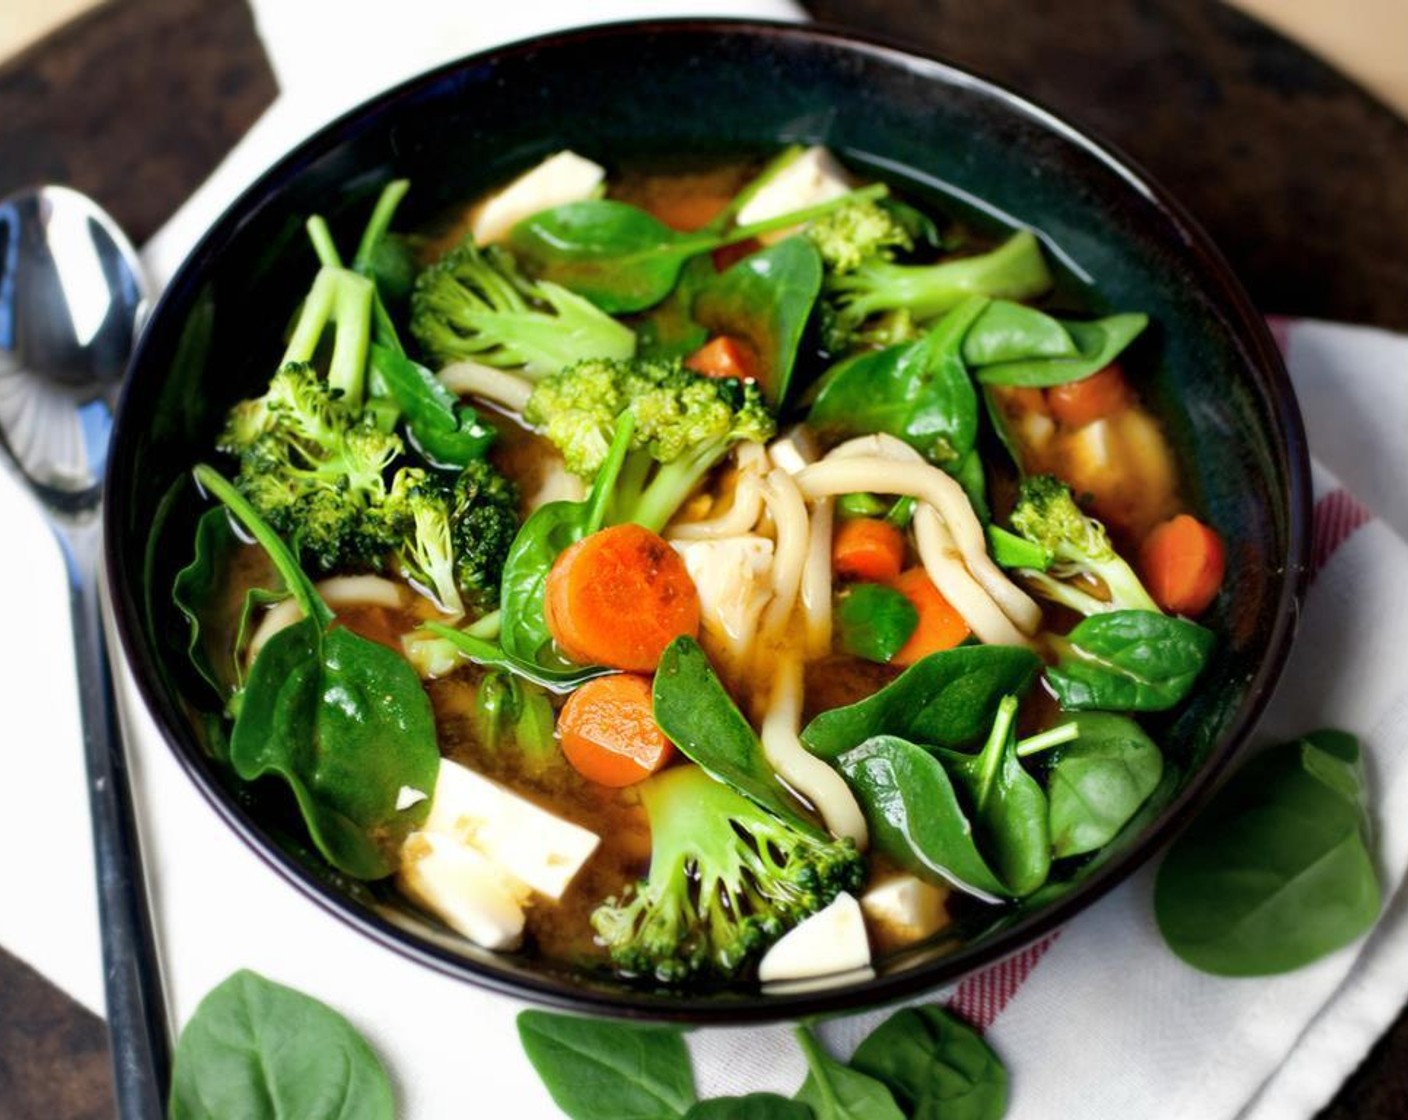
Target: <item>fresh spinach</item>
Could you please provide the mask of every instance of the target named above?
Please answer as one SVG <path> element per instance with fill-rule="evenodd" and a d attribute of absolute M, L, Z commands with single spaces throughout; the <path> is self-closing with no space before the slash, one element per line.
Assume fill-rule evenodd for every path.
<path fill-rule="evenodd" d="M 1181 959 L 1203 971 L 1230 976 L 1269 975 L 1302 967 L 1352 942 L 1373 926 L 1382 905 L 1381 889 L 1369 845 L 1370 825 L 1358 741 L 1342 732 L 1321 732 L 1265 751 L 1251 760 L 1221 790 L 1194 824 L 1174 843 L 1158 872 L 1155 888 L 1155 915 L 1164 938 Z"/>
<path fill-rule="evenodd" d="M 414 444 L 437 467 L 461 467 L 484 457 L 497 436 L 495 429 L 483 422 L 474 408 L 459 403 L 428 369 L 390 348 L 374 343 L 371 347 L 371 362 L 400 411 Z"/>
<path fill-rule="evenodd" d="M 762 362 L 757 378 L 767 398 L 778 408 L 785 402 L 795 360 L 822 285 L 823 269 L 820 254 L 811 240 L 792 236 L 768 248 L 752 253 L 699 287 L 692 306 L 693 318 L 711 332 L 745 339 Z"/>
<path fill-rule="evenodd" d="M 800 1024 L 795 1030 L 810 1072 L 796 1095 L 796 1100 L 809 1106 L 817 1120 L 906 1120 L 886 1084 L 834 1060 L 825 1053 L 809 1028 Z"/>
<path fill-rule="evenodd" d="M 847 359 L 826 374 L 807 421 L 830 439 L 881 432 L 898 437 L 944 468 L 955 470 L 974 448 L 978 431 L 979 402 L 962 356 L 963 337 L 989 301 L 976 295 L 954 307 L 918 340 Z"/>
<path fill-rule="evenodd" d="M 182 1032 L 175 1050 L 169 1108 L 171 1120 L 393 1120 L 394 1104 L 391 1082 L 375 1052 L 344 1017 L 312 998 L 246 970 L 237 971 L 205 996 Z"/>
<path fill-rule="evenodd" d="M 1133 711 L 1155 711 L 1169 709 L 1185 697 L 1205 664 L 1215 640 L 1212 632 L 1190 621 L 1149 611 L 1128 610 L 1105 613 L 1083 619 L 1065 638 L 1054 641 L 1059 657 L 1057 664 L 1047 669 L 1047 679 L 1064 709 L 1071 711 L 1090 709 Z"/>
<path fill-rule="evenodd" d="M 1077 739 L 1059 747 L 1052 753 L 1047 783 L 1050 802 L 1050 832 L 1054 856 L 1061 858 L 1091 852 L 1106 846 L 1133 817 L 1158 786 L 1164 769 L 1162 753 L 1152 739 L 1130 718 L 1103 712 L 1086 712 L 1074 714 L 1068 722 L 1077 728 Z"/>
<path fill-rule="evenodd" d="M 1018 758 L 1015 722 L 1019 703 L 1014 695 L 1002 699 L 986 744 L 976 756 L 943 749 L 937 754 L 954 780 L 965 789 L 971 802 L 980 845 L 989 855 L 995 870 L 1012 895 L 1022 898 L 1041 887 L 1049 877 L 1052 854 L 1046 794 Z"/>
<path fill-rule="evenodd" d="M 680 1032 L 670 1028 L 655 1028 L 527 1010 L 518 1014 L 517 1027 L 524 1051 L 559 1108 L 572 1120 L 669 1120 L 686 1116 L 697 1101 L 688 1052 Z"/>
<path fill-rule="evenodd" d="M 986 900 L 995 901 L 1008 897 L 1011 892 L 982 856 L 974 842 L 974 826 L 965 813 L 942 762 L 922 747 L 892 735 L 878 735 L 843 753 L 835 761 L 865 813 L 873 847 L 904 868 L 931 882 L 946 882 Z"/>
<path fill-rule="evenodd" d="M 813 1120 L 815 1114 L 807 1104 L 769 1093 L 756 1093 L 741 1097 L 715 1098 L 699 1102 L 685 1115 L 685 1120 Z"/>
<path fill-rule="evenodd" d="M 1076 356 L 1032 356 L 1022 360 L 1005 360 L 989 365 L 979 365 L 974 374 L 982 384 L 1018 387 L 1052 387 L 1082 379 L 1102 369 L 1117 357 L 1148 325 L 1148 316 L 1141 313 L 1125 313 L 1090 322 L 1065 321 L 1058 324 L 1068 333 L 1078 352 Z"/>
<path fill-rule="evenodd" d="M 874 583 L 860 583 L 852 586 L 839 599 L 836 609 L 836 620 L 842 648 L 853 655 L 875 662 L 888 663 L 906 644 L 919 623 L 918 611 L 910 600 L 894 588 Z"/>
<path fill-rule="evenodd" d="M 650 360 L 685 358 L 704 345 L 709 340 L 709 331 L 693 318 L 694 298 L 699 289 L 717 275 L 711 256 L 703 254 L 689 259 L 682 268 L 677 284 L 667 297 L 641 317 L 636 326 L 638 353 L 640 357 Z"/>
<path fill-rule="evenodd" d="M 817 824 L 797 810 L 795 801 L 768 762 L 756 732 L 735 705 L 697 641 L 684 635 L 674 640 L 664 651 L 654 678 L 653 705 L 656 722 L 679 750 L 712 777 L 809 835 L 823 835 Z"/>
<path fill-rule="evenodd" d="M 886 1084 L 911 1120 L 1000 1120 L 1006 1110 L 1008 1090 L 1007 1072 L 1001 1060 L 973 1029 L 935 1005 L 904 1009 L 891 1016 L 862 1041 L 850 1061 L 854 1068 Z"/>
<path fill-rule="evenodd" d="M 393 873 L 399 840 L 422 823 L 430 808 L 428 799 L 402 810 L 396 806 L 403 786 L 427 792 L 433 789 L 439 764 L 433 711 L 413 669 L 398 653 L 343 628 L 332 628 L 333 616 L 283 541 L 262 521 L 248 501 L 214 469 L 201 465 L 194 470 L 198 483 L 233 512 L 262 545 L 305 614 L 303 619 L 274 635 L 260 651 L 251 670 L 231 736 L 230 761 L 237 775 L 248 782 L 268 775 L 282 778 L 293 792 L 315 845 L 336 868 L 356 878 L 377 879 Z"/>
<path fill-rule="evenodd" d="M 829 761 L 875 735 L 887 734 L 938 747 L 962 748 L 977 742 L 989 728 L 1001 697 L 1026 690 L 1041 664 L 1040 659 L 1031 651 L 1014 647 L 975 645 L 938 652 L 921 659 L 884 688 L 858 703 L 819 713 L 804 729 L 801 738 L 811 752 Z"/>
<path fill-rule="evenodd" d="M 658 304 L 674 288 L 686 260 L 701 253 L 806 222 L 849 203 L 883 196 L 887 188 L 877 183 L 816 205 L 724 232 L 708 229 L 691 232 L 675 231 L 638 207 L 610 199 L 585 200 L 551 208 L 523 220 L 509 233 L 509 247 L 538 277 L 563 285 L 611 313 L 637 312 Z"/>
<path fill-rule="evenodd" d="M 987 305 L 964 336 L 962 352 L 964 360 L 971 368 L 1033 358 L 1067 358 L 1079 356 L 1079 351 L 1072 337 L 1060 321 L 1038 310 L 1008 300 L 996 299 Z"/>

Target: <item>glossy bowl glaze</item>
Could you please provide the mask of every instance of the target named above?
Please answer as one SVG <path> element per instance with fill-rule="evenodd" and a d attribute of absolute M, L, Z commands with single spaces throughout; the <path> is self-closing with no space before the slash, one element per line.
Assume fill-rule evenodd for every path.
<path fill-rule="evenodd" d="M 668 21 L 604 27 L 544 37 L 468 58 L 391 90 L 328 126 L 272 167 L 216 223 L 173 280 L 143 335 L 117 422 L 106 500 L 107 564 L 121 636 L 146 700 L 173 750 L 212 806 L 269 864 L 321 904 L 377 941 L 443 972 L 523 997 L 588 1012 L 707 1022 L 796 1017 L 886 1001 L 932 988 L 1005 956 L 1067 920 L 1129 874 L 1186 818 L 1251 729 L 1279 673 L 1294 631 L 1307 542 L 1309 483 L 1304 434 L 1291 389 L 1266 326 L 1206 236 L 1141 172 L 1067 123 L 1003 88 L 942 62 L 819 28 L 724 21 Z M 1144 309 L 1155 324 L 1141 360 L 1157 372 L 1140 387 L 1164 420 L 1185 466 L 1192 500 L 1229 542 L 1227 584 L 1209 623 L 1222 638 L 1192 700 L 1156 727 L 1175 774 L 1154 806 L 1076 879 L 958 943 L 941 940 L 880 961 L 872 978 L 781 995 L 725 988 L 684 994 L 644 989 L 525 956 L 492 954 L 464 944 L 381 889 L 345 881 L 310 853 L 278 790 L 243 789 L 216 760 L 212 696 L 187 663 L 187 627 L 170 602 L 171 578 L 189 556 L 197 504 L 188 468 L 208 455 L 229 405 L 262 390 L 286 323 L 315 266 L 302 229 L 307 214 L 323 213 L 343 241 L 354 235 L 376 192 L 389 178 L 410 177 L 414 186 L 397 222 L 410 227 L 568 147 L 606 164 L 662 156 L 761 153 L 793 141 L 826 144 L 852 164 L 895 182 L 915 197 L 992 227 L 1028 225 L 1039 231 L 1063 278 L 1097 308 Z"/>

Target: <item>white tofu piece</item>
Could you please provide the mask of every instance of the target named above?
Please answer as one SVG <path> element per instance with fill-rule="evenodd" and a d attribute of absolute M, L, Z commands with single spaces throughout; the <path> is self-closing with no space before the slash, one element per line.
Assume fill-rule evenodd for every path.
<path fill-rule="evenodd" d="M 476 944 L 491 950 L 513 949 L 520 943 L 524 926 L 523 900 L 528 889 L 472 848 L 456 842 L 453 838 L 424 832 L 411 833 L 402 848 L 402 863 L 397 875 L 398 885 L 404 894 Z"/>
<path fill-rule="evenodd" d="M 759 963 L 759 979 L 764 982 L 808 979 L 867 967 L 872 959 L 861 906 L 851 894 L 842 891 L 830 905 L 809 917 L 788 932 L 769 949 Z"/>
<path fill-rule="evenodd" d="M 803 424 L 793 426 L 768 445 L 767 452 L 772 464 L 794 476 L 807 466 L 817 461 L 820 456 L 816 438 L 810 429 Z"/>
<path fill-rule="evenodd" d="M 946 888 L 929 883 L 909 874 L 899 874 L 876 885 L 864 894 L 860 904 L 865 915 L 896 939 L 908 942 L 921 940 L 940 930 L 947 923 L 946 902 L 948 892 Z"/>
<path fill-rule="evenodd" d="M 703 623 L 732 649 L 746 645 L 756 631 L 760 616 L 772 595 L 771 571 L 774 557 L 774 541 L 758 535 L 744 534 L 737 536 L 674 543 L 698 592 Z"/>
<path fill-rule="evenodd" d="M 541 210 L 593 197 L 606 177 L 604 168 L 565 149 L 548 158 L 513 181 L 482 204 L 473 217 L 471 227 L 476 244 L 483 245 L 503 239 L 517 223 Z"/>
<path fill-rule="evenodd" d="M 600 842 L 597 834 L 553 814 L 498 784 L 454 762 L 442 759 L 429 813 L 421 831 L 450 838 L 470 848 L 537 893 L 557 901 Z"/>
<path fill-rule="evenodd" d="M 739 225 L 747 225 L 789 213 L 836 198 L 853 188 L 848 174 L 827 148 L 815 146 L 805 150 L 758 190 L 738 214 L 736 220 Z"/>

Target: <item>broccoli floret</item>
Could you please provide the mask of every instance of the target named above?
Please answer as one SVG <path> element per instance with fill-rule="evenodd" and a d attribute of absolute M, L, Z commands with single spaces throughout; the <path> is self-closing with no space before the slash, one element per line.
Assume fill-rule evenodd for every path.
<path fill-rule="evenodd" d="M 458 474 L 404 467 L 397 474 L 381 516 L 388 527 L 400 530 L 396 553 L 404 575 L 430 592 L 444 609 L 462 615 L 467 605 L 481 611 L 496 602 L 503 567 L 518 524 L 518 489 L 487 462 L 476 459 Z"/>
<path fill-rule="evenodd" d="M 868 259 L 891 260 L 896 251 L 909 252 L 915 247 L 912 234 L 887 206 L 873 199 L 850 204 L 827 214 L 810 224 L 805 232 L 818 248 L 830 275 L 842 275 L 853 271 Z"/>
<path fill-rule="evenodd" d="M 1162 613 L 1128 563 L 1114 549 L 1103 524 L 1080 510 L 1068 485 L 1051 475 L 1035 475 L 1023 480 L 1010 523 L 1023 537 L 1049 552 L 1054 559 L 1047 572 L 1020 568 L 1022 576 L 1043 595 L 1085 615 L 1120 610 L 1138 610 Z M 1109 595 L 1104 598 L 1067 581 L 1077 576 L 1098 581 Z"/>
<path fill-rule="evenodd" d="M 218 441 L 219 449 L 238 457 L 241 466 L 235 484 L 276 531 L 291 538 L 325 570 L 342 565 L 376 566 L 397 536 L 397 529 L 383 518 L 379 508 L 387 494 L 383 472 L 404 449 L 400 438 L 365 421 L 340 392 L 327 386 L 310 364 L 293 362 L 276 372 L 264 396 L 236 404 Z"/>
<path fill-rule="evenodd" d="M 473 720 L 478 741 L 493 753 L 512 748 L 516 753 L 518 768 L 529 777 L 541 776 L 563 759 L 555 735 L 555 714 L 546 690 L 509 672 L 496 670 L 485 673 L 476 690 Z"/>
<path fill-rule="evenodd" d="M 706 474 L 739 441 L 767 442 L 775 434 L 776 424 L 756 384 L 731 378 L 711 378 L 686 369 L 677 361 L 591 359 L 541 380 L 524 408 L 524 419 L 540 428 L 563 454 L 569 470 L 590 480 L 604 461 L 620 416 L 629 411 L 634 421 L 631 450 L 614 489 L 610 519 L 614 523 L 632 521 L 659 532 Z"/>
<path fill-rule="evenodd" d="M 863 259 L 852 271 L 827 277 L 826 294 L 829 308 L 825 341 L 831 350 L 838 353 L 864 339 L 853 338 L 871 316 L 905 309 L 920 323 L 938 316 L 974 294 L 1022 301 L 1043 294 L 1053 283 L 1036 237 L 1029 231 L 1020 231 L 997 248 L 986 253 L 924 265 L 908 265 L 891 262 L 876 254 Z"/>
<path fill-rule="evenodd" d="M 840 892 L 857 890 L 864 879 L 864 864 L 850 840 L 817 839 L 792 828 L 692 765 L 674 767 L 640 786 L 653 837 L 648 876 L 619 899 L 609 899 L 592 914 L 592 925 L 617 967 L 627 974 L 678 984 L 705 973 L 732 979 L 786 931 L 830 903 Z"/>
<path fill-rule="evenodd" d="M 577 360 L 590 357 L 627 358 L 635 353 L 636 340 L 633 331 L 578 295 L 548 281 L 531 282 L 522 275 L 507 252 L 494 248 L 482 250 L 467 240 L 419 274 L 411 300 L 411 331 L 427 354 L 444 364 L 464 358 L 499 367 L 521 367 L 521 372 L 533 378 L 559 370 Z"/>

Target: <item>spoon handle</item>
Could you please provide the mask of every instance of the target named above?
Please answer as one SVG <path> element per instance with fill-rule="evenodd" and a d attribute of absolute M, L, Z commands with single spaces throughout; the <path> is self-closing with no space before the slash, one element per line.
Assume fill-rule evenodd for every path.
<path fill-rule="evenodd" d="M 61 535 L 68 563 L 79 694 L 88 774 L 105 976 L 105 996 L 119 1117 L 123 1120 L 161 1120 L 165 1115 L 170 1066 L 170 1035 L 155 936 L 142 867 L 141 852 L 123 744 L 118 726 L 96 574 L 98 536 L 95 525 Z"/>

